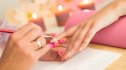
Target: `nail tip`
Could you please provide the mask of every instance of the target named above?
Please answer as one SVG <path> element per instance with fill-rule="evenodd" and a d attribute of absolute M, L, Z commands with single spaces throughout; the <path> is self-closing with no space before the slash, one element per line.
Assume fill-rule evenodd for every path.
<path fill-rule="evenodd" d="M 51 48 L 53 48 L 55 47 L 51 44 L 49 44 L 47 45 Z"/>

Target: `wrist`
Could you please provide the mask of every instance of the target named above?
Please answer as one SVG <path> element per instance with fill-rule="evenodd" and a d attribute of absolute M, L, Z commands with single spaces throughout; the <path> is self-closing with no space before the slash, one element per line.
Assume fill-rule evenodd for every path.
<path fill-rule="evenodd" d="M 117 12 L 119 17 L 125 15 L 126 15 L 126 0 L 117 0 L 116 3 L 117 3 L 116 12 Z"/>
<path fill-rule="evenodd" d="M 94 26 L 97 31 L 98 31 L 108 26 L 117 20 L 118 20 L 119 17 L 126 15 L 126 0 L 116 0 L 112 2 L 107 6 L 102 9 L 97 13 L 96 13 L 95 17 L 96 16 L 94 20 L 95 20 Z"/>

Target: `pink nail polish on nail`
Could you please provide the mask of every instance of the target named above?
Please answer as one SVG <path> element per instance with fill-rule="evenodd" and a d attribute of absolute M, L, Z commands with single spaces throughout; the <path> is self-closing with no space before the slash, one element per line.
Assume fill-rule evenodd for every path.
<path fill-rule="evenodd" d="M 52 45 L 50 44 L 47 45 L 52 48 Z"/>
<path fill-rule="evenodd" d="M 58 50 L 58 54 L 62 57 L 64 55 L 64 51 L 60 50 L 59 52 Z"/>
<path fill-rule="evenodd" d="M 61 42 L 61 44 L 65 42 L 65 41 L 66 40 L 62 39 L 57 41 L 59 41 L 60 44 Z"/>
<path fill-rule="evenodd" d="M 48 47 L 54 48 L 55 47 L 53 43 L 47 44 L 50 46 Z"/>
<path fill-rule="evenodd" d="M 56 46 L 60 43 L 57 41 L 55 43 L 54 41 L 54 46 Z"/>

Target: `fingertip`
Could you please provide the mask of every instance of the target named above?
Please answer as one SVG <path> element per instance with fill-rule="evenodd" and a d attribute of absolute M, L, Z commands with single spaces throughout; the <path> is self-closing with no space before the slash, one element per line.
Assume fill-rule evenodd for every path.
<path fill-rule="evenodd" d="M 47 44 L 47 45 L 49 48 L 53 48 L 55 47 L 51 44 Z"/>
<path fill-rule="evenodd" d="M 78 51 L 80 52 L 86 49 L 88 45 L 86 45 L 82 44 Z"/>
<path fill-rule="evenodd" d="M 59 41 L 58 39 L 59 43 L 63 44 L 65 41 L 64 39 L 60 39 Z"/>
<path fill-rule="evenodd" d="M 60 57 L 63 57 L 64 53 L 65 55 L 65 50 L 61 49 L 63 50 L 59 50 L 58 53 Z"/>
<path fill-rule="evenodd" d="M 51 42 L 55 42 L 65 37 L 65 35 L 66 34 L 62 33 L 57 35 L 54 37 L 55 38 L 50 41 Z"/>
<path fill-rule="evenodd" d="M 49 44 L 45 45 L 42 49 L 48 49 L 46 50 L 50 49 L 51 49 L 51 48 Z"/>
<path fill-rule="evenodd" d="M 72 56 L 72 52 L 69 52 L 65 54 L 62 58 L 62 60 L 67 60 Z"/>
<path fill-rule="evenodd" d="M 84 50 L 83 49 L 81 46 L 78 51 L 80 52 Z"/>

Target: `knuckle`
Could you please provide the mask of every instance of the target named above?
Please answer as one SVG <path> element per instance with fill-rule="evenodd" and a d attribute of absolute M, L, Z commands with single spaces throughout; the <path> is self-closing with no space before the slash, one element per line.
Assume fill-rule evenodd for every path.
<path fill-rule="evenodd" d="M 40 29 L 42 28 L 38 25 L 34 23 L 30 23 L 29 26 L 31 26 L 31 27 Z"/>
<path fill-rule="evenodd" d="M 34 28 L 39 29 L 37 30 L 42 30 L 40 26 L 36 24 L 34 24 Z"/>
<path fill-rule="evenodd" d="M 16 40 L 14 43 L 15 46 L 19 48 L 21 48 L 23 44 L 23 41 L 21 40 Z"/>
<path fill-rule="evenodd" d="M 82 37 L 78 37 L 80 38 L 77 38 L 75 44 L 76 44 L 82 41 Z"/>
<path fill-rule="evenodd" d="M 34 23 L 29 23 L 28 25 L 32 27 L 36 26 L 35 25 Z"/>
<path fill-rule="evenodd" d="M 74 52 L 78 52 L 77 51 L 79 47 L 73 47 L 72 51 Z"/>
<path fill-rule="evenodd" d="M 37 34 L 38 33 L 41 33 L 43 31 L 40 29 L 36 29 Z"/>
<path fill-rule="evenodd" d="M 80 45 L 82 45 L 81 42 L 78 42 L 74 44 L 73 50 L 76 51 L 80 48 Z"/>
<path fill-rule="evenodd" d="M 14 41 L 15 40 L 17 39 L 17 34 L 13 33 L 15 34 L 11 34 L 9 38 Z"/>

